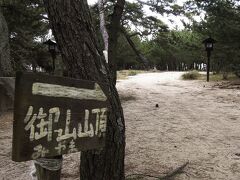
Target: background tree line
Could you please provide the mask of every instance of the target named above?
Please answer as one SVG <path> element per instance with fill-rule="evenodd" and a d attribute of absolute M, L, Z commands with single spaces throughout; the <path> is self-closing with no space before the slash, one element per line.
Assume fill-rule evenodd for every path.
<path fill-rule="evenodd" d="M 121 21 L 121 31 L 117 46 L 115 61 L 116 69 L 127 69 L 131 68 L 138 69 L 152 68 L 155 67 L 160 70 L 178 70 L 182 71 L 195 69 L 200 70 L 204 70 L 204 64 L 206 61 L 206 54 L 202 44 L 202 40 L 210 35 L 217 40 L 212 59 L 212 70 L 216 72 L 227 72 L 234 71 L 239 77 L 240 71 L 240 60 L 239 56 L 240 40 L 240 13 L 239 0 L 212 0 L 208 1 L 198 0 L 187 0 L 183 6 L 176 5 L 169 0 L 157 1 L 139 1 L 135 3 L 126 2 L 124 12 Z M 41 0 L 32 1 L 24 0 L 18 0 L 14 1 L 1 1 L 1 10 L 6 20 L 9 32 L 10 54 L 10 60 L 13 71 L 31 69 L 36 70 L 36 67 L 40 67 L 47 72 L 51 72 L 51 57 L 43 43 L 49 36 L 49 24 L 47 16 Z M 143 6 L 149 6 L 152 11 L 161 14 L 166 14 L 181 15 L 189 18 L 189 22 L 183 22 L 185 29 L 171 29 L 158 18 L 144 13 Z M 109 27 L 113 3 L 107 0 L 104 5 L 104 9 L 106 16 L 106 26 Z M 97 4 L 91 7 L 92 16 L 96 27 L 99 29 L 99 18 Z M 58 70 L 62 73 L 63 69 L 60 57 L 58 60 Z M 201 14 L 202 18 L 198 23 L 193 17 Z M 101 38 L 99 38 L 101 42 L 102 46 L 104 46 Z M 100 31 L 96 31 L 99 32 L 98 37 L 101 37 Z"/>

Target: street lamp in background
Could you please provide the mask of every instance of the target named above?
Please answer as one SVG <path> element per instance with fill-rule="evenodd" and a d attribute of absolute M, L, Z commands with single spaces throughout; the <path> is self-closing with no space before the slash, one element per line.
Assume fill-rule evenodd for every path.
<path fill-rule="evenodd" d="M 55 63 L 57 48 L 57 43 L 53 41 L 50 39 L 45 42 L 43 43 L 47 45 L 48 45 L 48 50 L 50 53 L 52 57 L 52 74 L 54 74 L 55 68 Z"/>
<path fill-rule="evenodd" d="M 210 65 L 210 61 L 211 51 L 213 51 L 214 42 L 215 44 L 216 42 L 217 41 L 210 37 L 206 39 L 203 41 L 203 42 L 205 46 L 205 48 L 207 52 L 207 59 L 208 57 L 207 62 L 207 82 L 209 82 L 209 77 Z"/>

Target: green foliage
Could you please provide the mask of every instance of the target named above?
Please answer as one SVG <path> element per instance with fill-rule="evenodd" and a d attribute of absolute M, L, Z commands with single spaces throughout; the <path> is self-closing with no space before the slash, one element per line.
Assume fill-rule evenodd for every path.
<path fill-rule="evenodd" d="M 136 71 L 132 70 L 130 70 L 129 75 L 130 76 L 134 76 L 138 74 Z"/>
<path fill-rule="evenodd" d="M 236 76 L 240 78 L 240 64 L 236 64 L 233 68 L 233 70 Z"/>
<path fill-rule="evenodd" d="M 156 12 L 162 15 L 165 14 L 169 14 L 178 15 L 183 13 L 183 7 L 177 4 L 175 0 L 148 0 L 146 1 L 140 0 L 137 1 L 143 4 L 148 5 L 152 11 Z"/>
<path fill-rule="evenodd" d="M 192 28 L 193 31 L 201 34 L 205 38 L 210 35 L 217 40 L 212 55 L 212 63 L 214 70 L 218 71 L 234 71 L 238 72 L 239 67 L 240 63 L 240 54 L 239 50 L 240 44 L 240 11 L 239 0 L 211 0 L 207 1 L 201 0 L 190 0 L 186 3 L 186 7 L 188 7 L 188 11 L 196 14 L 200 14 L 201 12 L 205 13 L 204 19 L 200 23 L 194 22 Z"/>
<path fill-rule="evenodd" d="M 183 79 L 186 80 L 195 80 L 199 79 L 200 75 L 201 76 L 198 71 L 189 71 L 191 72 L 184 73 L 182 76 Z"/>
<path fill-rule="evenodd" d="M 136 55 L 128 43 L 123 35 L 121 34 L 119 37 L 117 47 L 117 54 L 115 58 L 116 64 L 117 62 L 118 69 L 129 69 L 134 67 L 138 65 L 138 62 L 136 60 Z M 137 46 L 140 42 L 140 41 L 136 36 L 133 40 Z"/>
<path fill-rule="evenodd" d="M 119 80 L 123 79 L 127 79 L 129 76 L 133 76 L 141 73 L 146 73 L 149 71 L 137 70 L 121 70 L 117 72 L 117 79 Z"/>
<path fill-rule="evenodd" d="M 30 1 L 28 0 L 17 0 L 13 1 L 2 1 L 1 5 L 3 8 L 3 12 L 7 22 L 9 30 L 10 37 L 11 57 L 13 62 L 15 66 L 15 70 L 19 70 L 23 69 L 28 65 L 32 64 L 34 66 L 46 64 L 49 66 L 49 61 L 48 63 L 49 56 L 46 49 L 39 40 L 44 38 L 47 34 L 49 29 L 48 25 L 48 21 L 45 15 L 46 15 L 45 10 L 42 4 L 41 0 Z"/>
<path fill-rule="evenodd" d="M 214 72 L 214 74 L 210 74 L 210 81 L 221 81 L 225 80 L 230 81 L 234 81 L 238 79 L 238 78 L 235 74 L 231 73 L 230 73 L 222 72 L 224 73 L 219 73 L 215 74 Z M 200 74 L 201 76 L 200 75 L 199 80 L 206 80 L 206 75 Z"/>
<path fill-rule="evenodd" d="M 115 58 L 115 62 L 117 63 L 118 69 L 124 69 L 135 68 L 140 69 L 144 65 L 138 62 L 144 60 L 144 55 L 140 51 L 143 38 L 150 34 L 154 34 L 160 32 L 167 32 L 168 28 L 162 21 L 152 16 L 147 16 L 143 9 L 143 4 L 136 2 L 132 3 L 126 1 L 125 7 L 121 21 L 122 26 L 120 32 L 122 32 L 118 40 L 117 55 Z M 106 24 L 109 23 L 112 11 L 112 3 L 107 1 L 105 8 Z M 93 19 L 96 27 L 99 29 L 99 21 L 97 5 L 93 5 L 91 9 L 93 14 Z M 125 39 L 128 38 L 134 42 L 130 43 Z"/>
<path fill-rule="evenodd" d="M 148 42 L 144 42 L 142 48 L 145 53 L 152 63 L 156 65 L 158 69 L 163 70 L 179 70 L 194 69 L 194 63 L 199 63 L 199 64 L 203 63 L 203 58 L 200 50 L 202 45 L 201 42 L 201 36 L 197 33 L 186 30 L 179 31 L 173 30 L 169 32 L 164 32 L 158 33 L 156 37 L 152 40 Z"/>
<path fill-rule="evenodd" d="M 155 66 L 161 70 L 186 70 L 197 69 L 196 66 L 206 62 L 206 53 L 201 43 L 203 39 L 211 35 L 217 42 L 212 53 L 211 60 L 213 70 L 217 72 L 225 71 L 223 72 L 233 71 L 236 75 L 240 76 L 240 53 L 239 49 L 240 45 L 240 8 L 238 0 L 189 0 L 184 4 L 185 10 L 172 0 L 154 0 L 144 1 L 138 0 L 136 3 L 126 2 L 126 4 L 121 22 L 123 28 L 131 38 L 137 50 L 143 54 L 150 62 L 151 67 Z M 41 40 L 45 39 L 49 29 L 48 21 L 41 0 L 29 1 L 31 0 L 16 0 L 14 1 L 2 1 L 3 11 L 9 27 L 10 35 L 11 56 L 15 66 L 15 70 L 19 70 L 23 69 L 25 65 L 39 66 L 44 67 L 47 71 L 51 71 L 51 58 L 46 47 L 43 46 Z M 117 53 L 115 60 L 119 69 L 129 69 L 131 68 L 140 69 L 144 67 L 139 61 L 139 56 L 133 49 L 123 35 L 120 35 L 117 47 Z M 192 22 L 192 24 L 185 23 L 185 30 L 169 30 L 167 26 L 161 20 L 146 14 L 143 9 L 143 4 L 148 5 L 152 11 L 162 14 L 171 14 L 178 15 L 184 13 Z M 106 23 L 108 27 L 113 9 L 114 1 L 106 1 L 105 9 Z M 95 4 L 91 9 L 93 20 L 97 31 L 97 35 L 101 37 L 99 30 L 99 18 L 97 6 Z M 201 22 L 196 22 L 192 16 L 202 14 L 204 17 Z M 151 33 L 152 40 L 144 38 Z M 61 62 L 58 69 L 61 69 Z"/>
<path fill-rule="evenodd" d="M 137 99 L 134 95 L 130 94 L 120 94 L 120 98 L 121 102 L 134 101 Z"/>
<path fill-rule="evenodd" d="M 164 32 L 168 30 L 168 29 L 167 25 L 157 18 L 152 16 L 148 16 L 144 11 L 143 9 L 143 5 L 140 3 L 134 3 L 126 2 L 125 8 L 122 19 L 122 23 L 123 27 L 130 30 L 133 24 L 135 28 L 135 33 L 137 32 L 139 35 L 144 36 L 151 34 L 154 34 L 158 32 Z"/>

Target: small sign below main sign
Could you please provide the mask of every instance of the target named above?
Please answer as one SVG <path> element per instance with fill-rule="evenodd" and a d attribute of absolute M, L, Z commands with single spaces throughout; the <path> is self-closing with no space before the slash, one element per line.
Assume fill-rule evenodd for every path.
<path fill-rule="evenodd" d="M 107 106 L 108 106 L 107 98 L 102 88 L 107 88 L 102 84 L 95 82 L 59 77 L 30 73 L 18 73 L 16 77 L 13 133 L 13 148 L 12 159 L 18 162 L 41 158 L 44 157 L 50 157 L 92 149 L 96 149 L 104 147 L 105 143 L 105 138 L 108 110 Z"/>

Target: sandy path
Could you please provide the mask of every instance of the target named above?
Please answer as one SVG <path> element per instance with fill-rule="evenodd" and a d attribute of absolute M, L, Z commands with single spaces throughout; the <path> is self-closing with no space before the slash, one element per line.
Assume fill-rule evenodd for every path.
<path fill-rule="evenodd" d="M 155 175 L 163 175 L 164 173 L 177 167 L 188 161 L 190 162 L 184 173 L 176 177 L 177 180 L 190 179 L 211 180 L 209 179 L 226 180 L 240 180 L 240 120 L 240 90 L 232 90 L 214 89 L 204 82 L 194 81 L 186 81 L 178 80 L 182 73 L 176 72 L 167 72 L 165 73 L 151 73 L 138 75 L 123 81 L 119 82 L 117 86 L 121 95 L 127 96 L 132 95 L 137 99 L 123 102 L 123 105 L 126 121 L 127 144 L 126 151 L 126 174 L 140 172 Z M 29 167 L 32 162 L 22 163 L 15 163 L 10 160 L 11 154 L 11 142 L 12 122 L 11 115 L 7 114 L 0 117 L 0 180 L 29 180 Z M 64 160 L 62 179 L 71 180 L 78 180 L 79 153 L 66 156 Z M 159 108 L 154 107 L 158 102 Z"/>
<path fill-rule="evenodd" d="M 181 72 L 164 72 L 166 73 L 143 74 L 133 77 L 128 80 L 118 83 L 118 87 L 120 94 L 128 94 L 136 97 L 137 101 L 127 101 L 123 104 L 126 120 L 127 143 L 126 152 L 126 173 L 129 174 L 139 172 L 155 175 L 162 174 L 188 161 L 191 163 L 184 169 L 185 173 L 175 178 L 178 179 L 207 179 L 221 179 L 225 180 L 229 179 L 240 180 L 240 145 L 240 91 L 234 90 L 212 89 L 210 85 L 204 82 L 194 81 L 183 81 L 179 79 Z M 159 108 L 154 107 L 157 102 L 159 104 Z"/>

